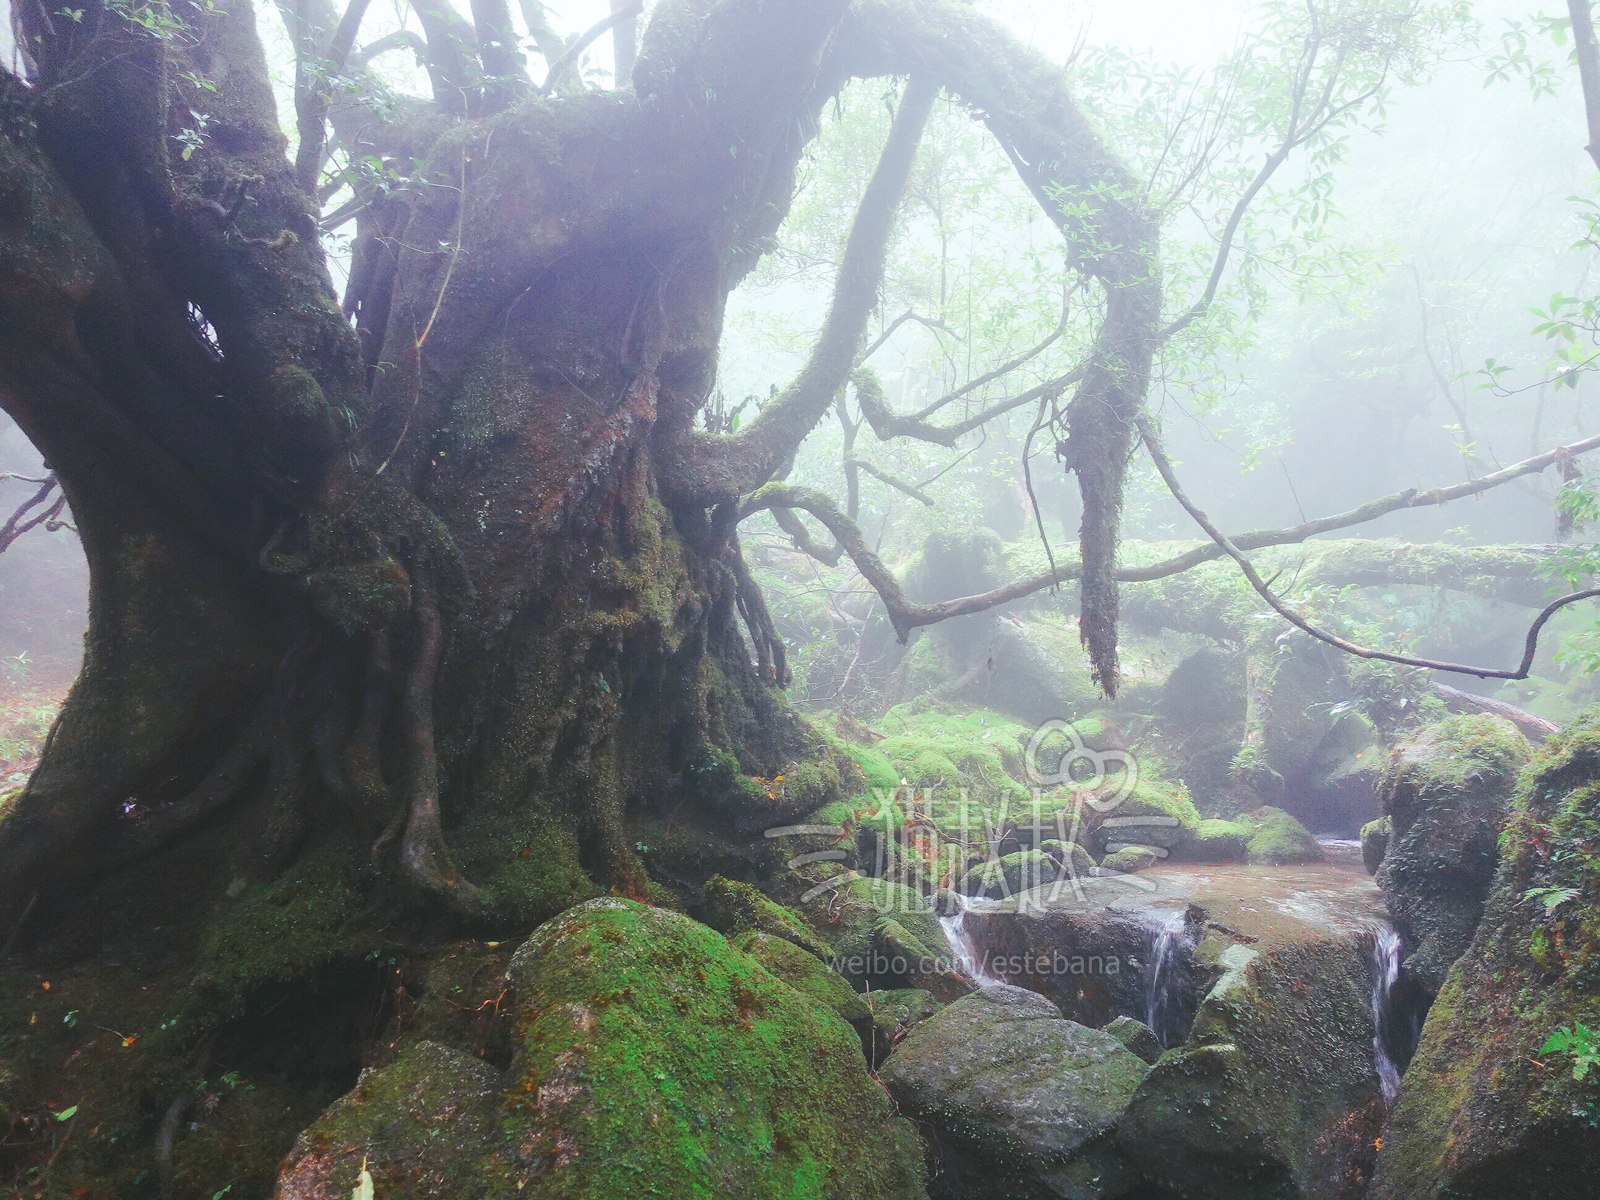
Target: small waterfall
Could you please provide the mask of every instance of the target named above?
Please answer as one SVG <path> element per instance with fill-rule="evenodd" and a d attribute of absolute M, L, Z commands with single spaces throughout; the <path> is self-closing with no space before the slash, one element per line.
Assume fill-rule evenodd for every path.
<path fill-rule="evenodd" d="M 1169 917 L 1155 933 L 1147 974 L 1145 1023 L 1156 1033 L 1163 1047 L 1169 1047 L 1173 1040 L 1185 1035 L 1184 1030 L 1174 1028 L 1175 1007 L 1173 991 L 1178 952 L 1191 950 L 1186 912 L 1180 911 Z"/>
<path fill-rule="evenodd" d="M 1401 938 L 1393 928 L 1384 927 L 1375 930 L 1372 953 L 1373 963 L 1373 986 L 1371 1003 L 1375 1030 L 1373 1041 L 1375 1063 L 1386 1103 L 1392 1106 L 1399 1089 L 1401 1072 L 1394 1059 L 1388 1033 L 1388 1026 L 1392 1024 L 1390 1009 L 1394 986 L 1399 977 L 1401 961 Z"/>
<path fill-rule="evenodd" d="M 970 932 L 966 927 L 966 899 L 953 892 L 958 904 L 957 911 L 950 915 L 941 915 L 939 920 L 947 942 L 956 955 L 963 973 L 980 987 L 1004 983 L 1002 979 L 989 974 Z"/>

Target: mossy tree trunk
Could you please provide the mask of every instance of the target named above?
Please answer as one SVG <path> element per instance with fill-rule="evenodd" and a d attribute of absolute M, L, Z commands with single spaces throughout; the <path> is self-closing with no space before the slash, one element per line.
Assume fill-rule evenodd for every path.
<path fill-rule="evenodd" d="M 630 89 L 541 95 L 499 60 L 495 37 L 428 29 L 435 101 L 355 102 L 323 81 L 347 69 L 363 5 L 286 7 L 302 56 L 297 160 L 286 153 L 249 0 L 144 9 L 91 2 L 78 18 L 21 8 L 29 78 L 0 76 L 0 398 L 59 474 L 91 564 L 91 615 L 85 666 L 33 778 L 0 823 L 0 923 L 29 915 L 23 945 L 128 871 L 159 878 L 210 911 L 328 843 L 344 847 L 377 901 L 426 901 L 462 920 L 524 926 L 604 887 L 635 895 L 682 863 L 652 862 L 631 830 L 672 813 L 768 862 L 757 833 L 837 795 L 837 765 L 782 702 L 783 651 L 739 554 L 739 499 L 779 473 L 848 377 L 876 298 L 889 231 L 927 115 L 941 87 L 982 112 L 1057 220 L 1093 223 L 1116 260 L 1082 265 L 1113 293 L 1084 411 L 1137 402 L 1150 352 L 1139 340 L 1160 304 L 1149 223 L 1118 206 L 1127 179 L 1068 101 L 1058 74 L 962 5 L 667 0 L 644 31 Z M 729 438 L 694 430 L 714 379 L 724 304 L 782 222 L 822 105 L 851 77 L 914 73 L 848 243 L 832 310 L 807 367 L 759 419 Z M 319 249 L 317 188 L 325 122 L 410 181 L 362 191 L 351 280 L 341 304 Z M 1109 562 L 1128 426 L 1083 430 L 1080 472 L 1098 507 L 1097 561 Z M 1098 663 L 1114 672 L 1114 641 L 1100 640 Z M 1114 586 L 1095 611 L 1115 624 Z M 160 865 L 187 847 L 182 872 Z"/>

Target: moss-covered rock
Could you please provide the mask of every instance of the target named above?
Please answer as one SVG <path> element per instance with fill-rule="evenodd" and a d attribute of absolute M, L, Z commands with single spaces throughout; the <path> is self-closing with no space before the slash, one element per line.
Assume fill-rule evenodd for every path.
<path fill-rule="evenodd" d="M 1023 892 L 1055 883 L 1067 877 L 1064 861 L 1039 848 L 1015 852 L 980 864 L 969 871 L 962 881 L 960 890 L 965 894 L 996 899 L 1015 896 Z M 1081 846 L 1071 843 L 1074 864 L 1080 864 L 1086 860 L 1091 868 L 1093 863 Z M 1056 840 L 1052 845 L 1059 846 L 1065 845 Z"/>
<path fill-rule="evenodd" d="M 1497 861 L 1497 843 L 1519 772 L 1531 754 L 1527 742 L 1511 722 L 1496 716 L 1481 714 L 1448 718 L 1399 743 L 1391 755 L 1382 782 L 1385 812 L 1390 822 L 1388 845 L 1375 876 L 1409 952 L 1405 968 L 1431 994 L 1438 991 L 1451 964 L 1468 946 L 1481 916 Z"/>
<path fill-rule="evenodd" d="M 1140 845 L 1122 846 L 1108 854 L 1101 860 L 1098 870 L 1106 874 L 1132 874 L 1155 865 L 1160 859 L 1155 850 L 1149 847 Z"/>
<path fill-rule="evenodd" d="M 914 1197 L 922 1195 L 920 1151 L 912 1127 L 893 1115 L 888 1099 L 866 1072 L 855 1033 L 830 1010 L 800 995 L 707 928 L 673 913 L 617 899 L 592 901 L 539 928 L 518 952 L 509 971 L 519 997 L 519 1042 L 501 1115 L 522 1196 L 603 1200 L 633 1195 L 777 1197 Z"/>
<path fill-rule="evenodd" d="M 493 1162 L 496 1117 L 502 1082 L 499 1072 L 464 1053 L 433 1042 L 419 1041 L 408 1047 L 391 1066 L 363 1073 L 356 1089 L 336 1102 L 300 1135 L 280 1174 L 276 1200 L 348 1200 L 365 1168 L 372 1177 L 375 1195 L 387 1198 L 444 1196 L 472 1200 L 505 1194 L 503 1169 Z"/>
<path fill-rule="evenodd" d="M 1108 844 L 1141 844 L 1172 851 L 1183 846 L 1193 838 L 1203 819 L 1186 793 L 1177 787 L 1141 780 L 1120 801 L 1101 810 L 1086 804 L 1083 815 L 1090 831 L 1089 850 L 1098 856 L 1108 852 Z"/>
<path fill-rule="evenodd" d="M 1360 840 L 1362 861 L 1369 874 L 1375 875 L 1387 851 L 1392 822 L 1386 815 L 1363 825 L 1360 831 Z"/>
<path fill-rule="evenodd" d="M 1200 821 L 1191 838 L 1174 849 L 1172 855 L 1174 861 L 1198 863 L 1231 863 L 1244 862 L 1248 855 L 1248 845 L 1254 831 L 1246 821 L 1208 818 Z"/>
<path fill-rule="evenodd" d="M 986 1200 L 999 1194 L 1019 1196 L 1112 1196 L 1122 1194 L 1128 1181 L 1120 1161 L 1103 1151 L 1104 1138 L 1150 1068 L 1113 1036 L 1063 1019 L 1055 1004 L 1034 992 L 998 984 L 956 1002 L 914 1028 L 879 1073 L 902 1110 L 925 1125 L 940 1148 L 942 1169 L 932 1182 L 933 1195 L 954 1200 Z"/>
<path fill-rule="evenodd" d="M 1040 849 L 1059 865 L 1061 876 L 1068 878 L 1084 878 L 1092 876 L 1096 864 L 1086 848 L 1080 842 L 1049 839 L 1041 843 Z"/>
<path fill-rule="evenodd" d="M 1154 1064 L 1164 1051 L 1157 1034 L 1145 1023 L 1129 1016 L 1119 1016 L 1104 1026 L 1102 1031 L 1114 1037 L 1146 1063 Z"/>
<path fill-rule="evenodd" d="M 1600 1029 L 1600 923 L 1595 903 L 1600 891 L 1600 710 L 1589 709 L 1547 744 L 1522 775 L 1500 843 L 1501 863 L 1471 945 L 1452 966 L 1431 1009 L 1384 1139 L 1373 1195 L 1381 1200 L 1477 1200 L 1514 1196 L 1521 1200 L 1565 1200 L 1594 1194 L 1594 1164 L 1600 1161 L 1600 1109 L 1595 1072 L 1578 1080 L 1571 1052 L 1542 1050 L 1556 1030 Z"/>
<path fill-rule="evenodd" d="M 830 957 L 830 948 L 809 926 L 802 917 L 772 900 L 753 885 L 727 879 L 719 875 L 708 880 L 703 889 L 701 903 L 694 909 L 694 915 L 704 923 L 728 936 L 753 930 L 781 938 L 820 958 Z"/>
<path fill-rule="evenodd" d="M 731 939 L 732 946 L 751 957 L 775 976 L 818 1003 L 826 1006 L 854 1028 L 862 1040 L 864 1052 L 871 1058 L 874 1044 L 874 1015 L 866 1000 L 840 975 L 816 956 L 781 938 L 752 930 Z"/>
<path fill-rule="evenodd" d="M 1264 805 L 1243 818 L 1252 830 L 1246 848 L 1247 861 L 1251 864 L 1277 866 L 1321 862 L 1324 857 L 1322 849 L 1316 840 L 1298 820 L 1284 810 Z"/>

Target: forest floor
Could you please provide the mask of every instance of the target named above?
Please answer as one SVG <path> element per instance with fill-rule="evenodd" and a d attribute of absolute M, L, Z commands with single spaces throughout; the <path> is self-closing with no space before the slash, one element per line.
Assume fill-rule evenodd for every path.
<path fill-rule="evenodd" d="M 75 672 L 32 670 L 26 660 L 18 661 L 7 659 L 0 666 L 0 795 L 23 785 L 36 764 L 46 736 L 70 689 Z"/>

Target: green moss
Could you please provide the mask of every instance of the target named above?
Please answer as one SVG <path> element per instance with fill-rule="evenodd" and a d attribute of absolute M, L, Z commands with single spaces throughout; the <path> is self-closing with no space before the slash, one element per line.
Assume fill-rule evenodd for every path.
<path fill-rule="evenodd" d="M 379 1071 L 365 1072 L 354 1091 L 337 1101 L 300 1136 L 284 1168 L 280 1192 L 286 1195 L 342 1195 L 353 1193 L 363 1164 L 372 1176 L 375 1194 L 389 1200 L 438 1195 L 470 1200 L 506 1194 L 504 1167 L 494 1161 L 489 1151 L 500 1088 L 499 1073 L 465 1053 L 424 1040 L 408 1047 L 393 1064 Z"/>
<path fill-rule="evenodd" d="M 1254 831 L 1246 821 L 1207 818 L 1200 821 L 1189 840 L 1174 851 L 1174 857 L 1180 861 L 1203 863 L 1225 863 L 1245 861 L 1248 855 L 1248 845 Z"/>
<path fill-rule="evenodd" d="M 1127 846 L 1106 855 L 1101 861 L 1099 870 L 1103 873 L 1112 874 L 1121 874 L 1134 873 L 1155 865 L 1160 859 L 1153 849 L 1145 846 Z"/>
<path fill-rule="evenodd" d="M 1547 1196 L 1588 1194 L 1590 1164 L 1600 1152 L 1600 1122 L 1595 1116 L 1593 1078 L 1576 1080 L 1567 1061 L 1540 1053 L 1551 1032 L 1576 1021 L 1600 1027 L 1600 931 L 1594 918 L 1593 897 L 1600 894 L 1600 867 L 1593 847 L 1600 843 L 1600 709 L 1590 708 L 1546 744 L 1523 770 L 1500 843 L 1500 865 L 1470 946 L 1451 966 L 1431 1010 L 1385 1138 L 1373 1195 L 1389 1200 L 1416 1195 L 1474 1193 L 1478 1181 L 1527 1180 Z M 1499 730 L 1479 728 L 1477 736 L 1453 736 L 1451 742 L 1474 741 L 1480 769 L 1515 761 L 1515 747 Z M 1449 763 L 1424 777 L 1477 788 L 1483 780 L 1464 777 Z M 1570 887 L 1573 899 L 1549 909 L 1540 898 Z"/>
<path fill-rule="evenodd" d="M 753 885 L 727 879 L 717 874 L 707 881 L 693 914 L 710 927 L 730 936 L 749 931 L 756 931 L 781 938 L 823 960 L 829 956 L 829 947 L 809 926 L 802 917 L 771 900 Z"/>
<path fill-rule="evenodd" d="M 519 803 L 488 799 L 474 808 L 466 824 L 451 833 L 451 845 L 466 875 L 484 891 L 489 907 L 513 927 L 535 924 L 600 893 L 601 889 L 581 866 L 578 829 L 534 796 Z"/>
<path fill-rule="evenodd" d="M 294 980 L 337 958 L 366 950 L 365 944 L 353 941 L 348 928 L 362 909 L 353 881 L 354 862 L 343 846 L 327 845 L 303 855 L 294 866 L 273 880 L 250 889 L 204 932 L 193 982 L 195 992 L 220 1016 L 235 1012 L 247 993 L 265 982 Z"/>
<path fill-rule="evenodd" d="M 1324 854 L 1316 839 L 1290 814 L 1278 808 L 1263 806 L 1242 819 L 1252 830 L 1247 847 L 1247 860 L 1250 864 L 1279 866 L 1323 861 Z"/>
<path fill-rule="evenodd" d="M 788 941 L 765 933 L 750 931 L 729 939 L 735 949 L 750 956 L 764 968 L 804 995 L 834 1011 L 840 1018 L 853 1025 L 872 1018 L 866 1002 L 845 979 L 819 958 Z"/>
<path fill-rule="evenodd" d="M 1363 862 L 1369 873 L 1375 873 L 1386 854 L 1392 827 L 1392 818 L 1384 816 L 1364 824 L 1360 831 L 1360 839 Z"/>
<path fill-rule="evenodd" d="M 818 726 L 819 731 L 835 754 L 847 760 L 855 766 L 862 776 L 862 787 L 870 793 L 875 792 L 882 793 L 899 786 L 899 777 L 889 759 L 877 748 L 857 745 Z"/>
<path fill-rule="evenodd" d="M 829 1196 L 914 1198 L 922 1196 L 920 1151 L 910 1126 L 893 1115 L 887 1097 L 866 1073 L 858 1036 L 829 1009 L 804 998 L 706 927 L 669 913 L 619 900 L 599 900 L 543 926 L 516 955 L 511 972 L 518 991 L 520 1045 L 503 1105 L 500 1124 L 519 1151 L 521 1194 L 537 1200 L 601 1200 L 649 1193 L 667 1199 L 733 1194 L 753 1200 Z"/>

